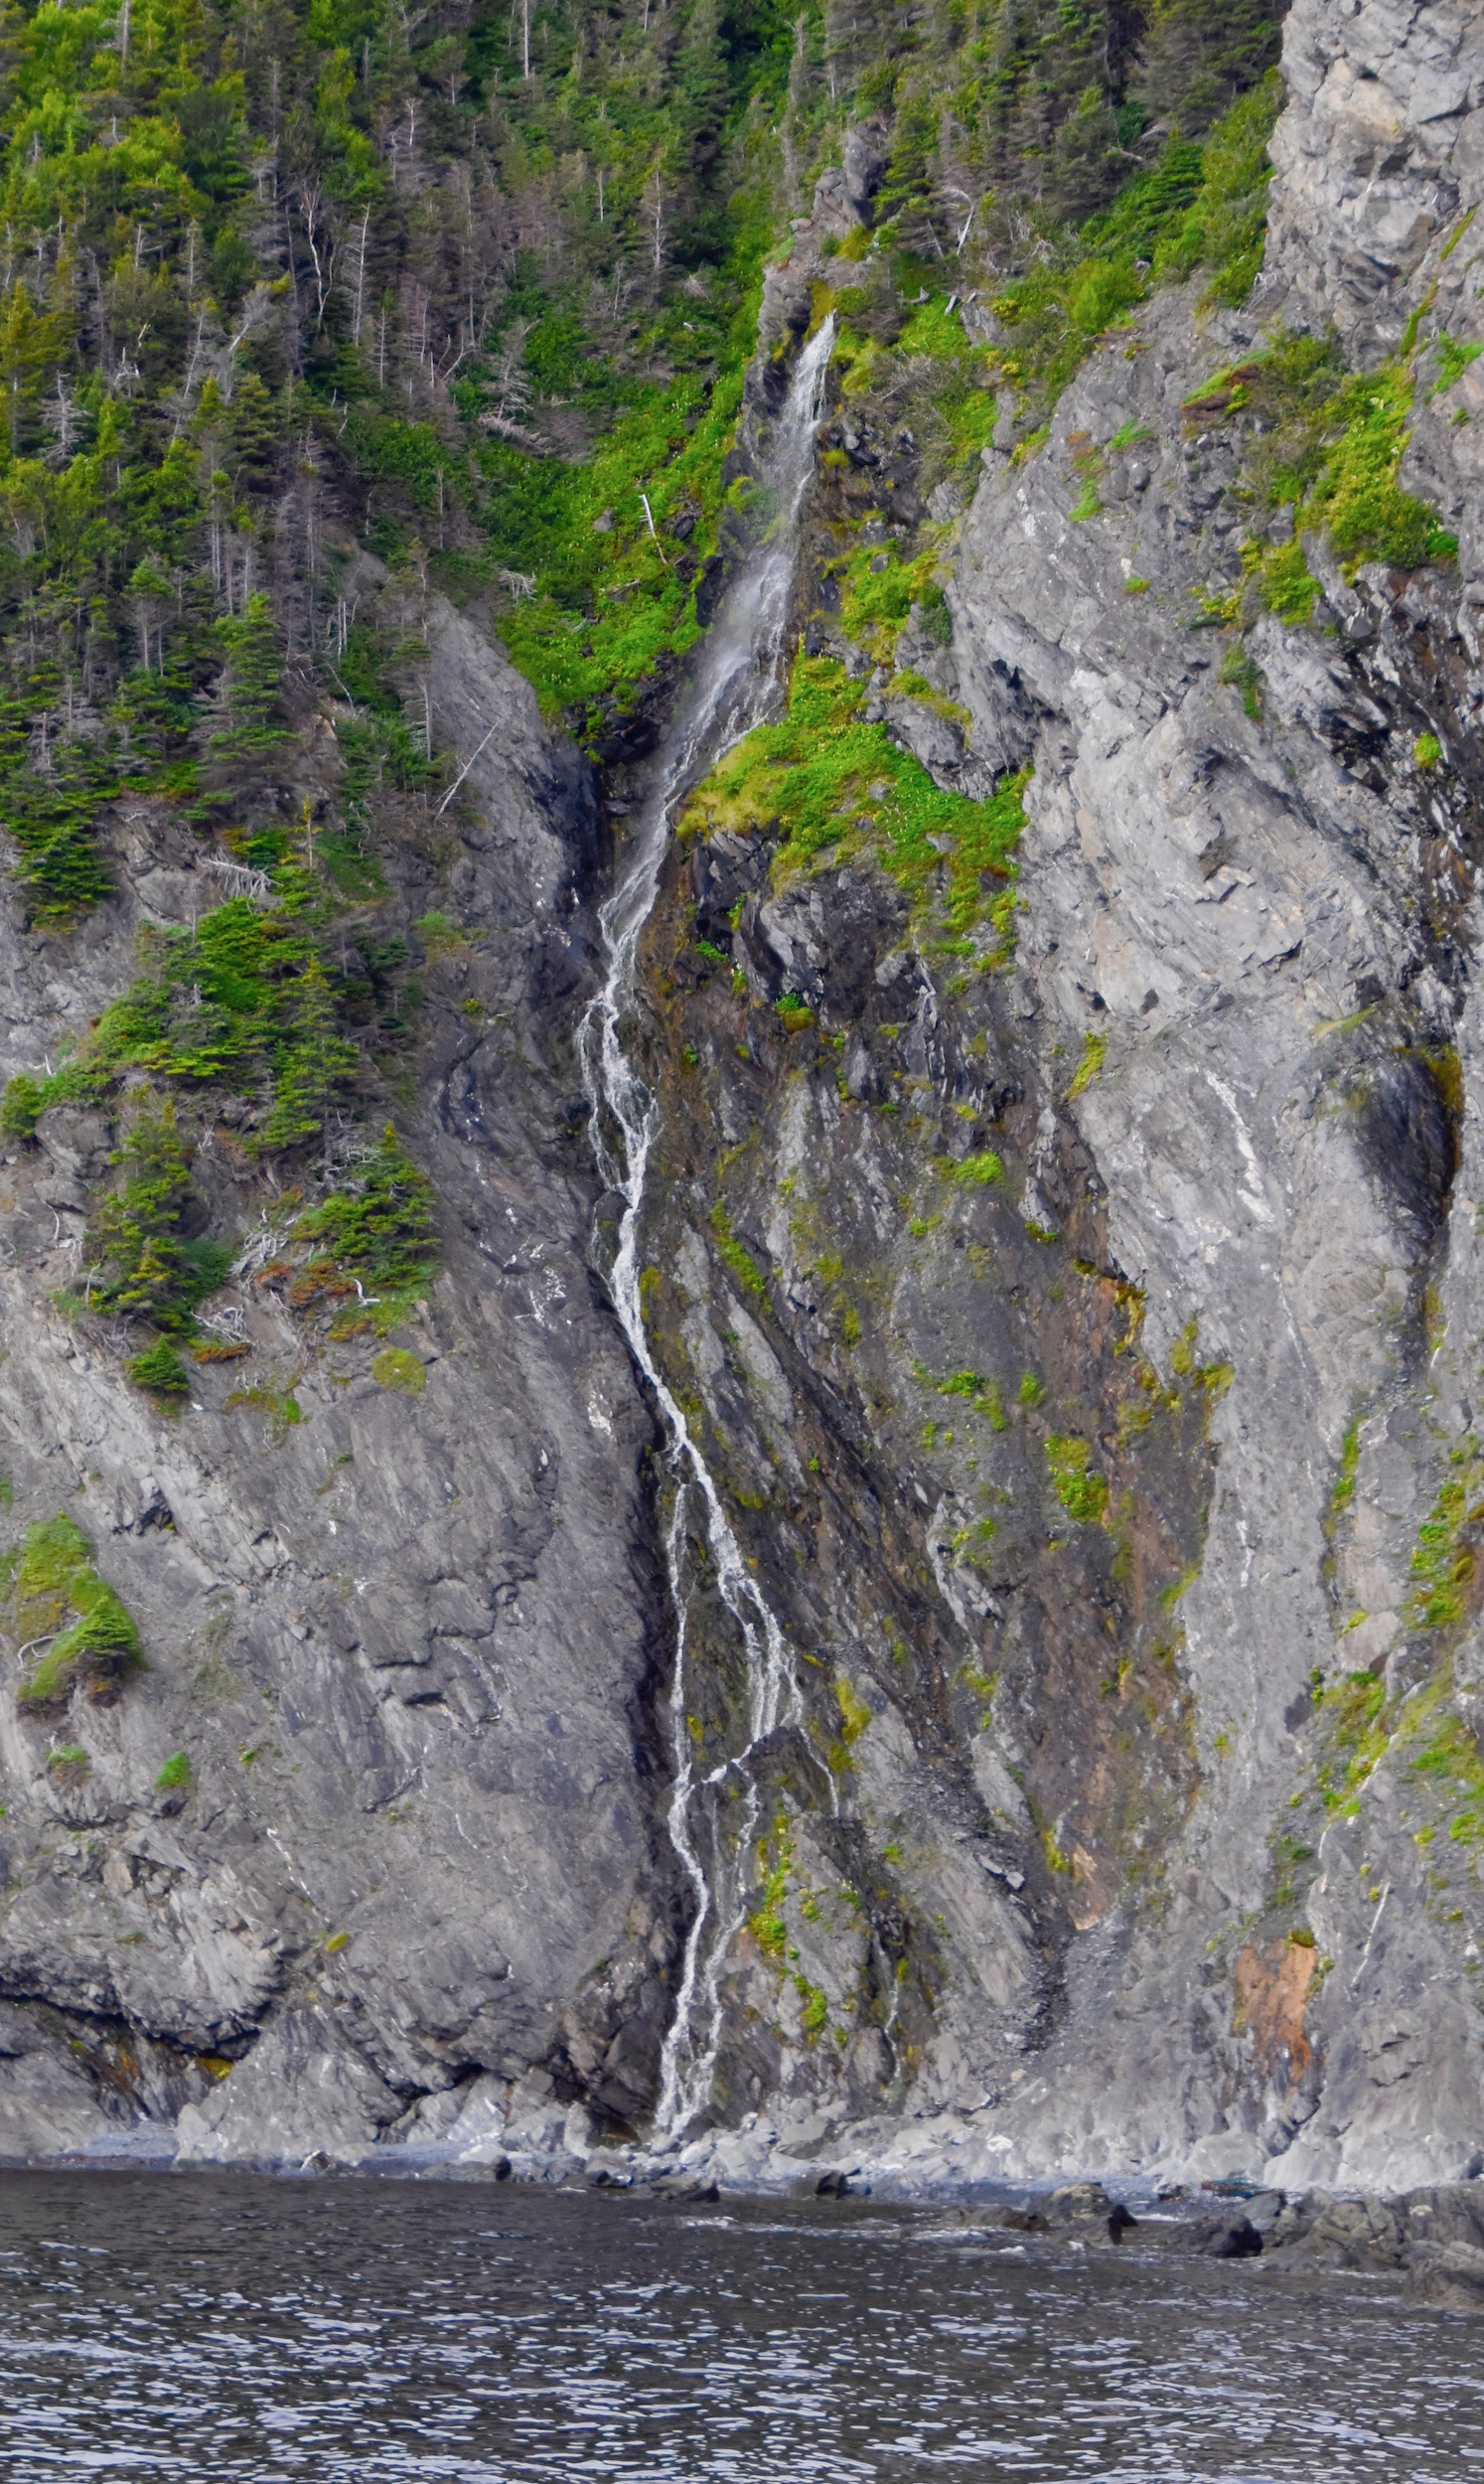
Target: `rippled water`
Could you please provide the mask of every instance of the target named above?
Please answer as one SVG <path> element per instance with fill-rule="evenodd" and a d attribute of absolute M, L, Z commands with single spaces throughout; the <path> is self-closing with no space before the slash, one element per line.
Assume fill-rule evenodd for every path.
<path fill-rule="evenodd" d="M 948 2231 L 930 2214 L 854 2205 L 685 2207 L 648 2199 L 346 2178 L 316 2181 L 92 2173 L 0 2176 L 0 2470 L 9 2484 L 62 2475 L 374 2484 L 408 2477 L 499 2484 L 564 2478 L 835 2484 L 835 2479 L 1161 2479 L 1410 2484 L 1477 2475 L 1484 2458 L 1484 2336 L 1467 2320 L 1401 2310 L 1389 2290 L 1350 2279 L 1299 2286 L 1253 2263 L 1143 2262 L 1130 2253 L 1028 2259 Z"/>

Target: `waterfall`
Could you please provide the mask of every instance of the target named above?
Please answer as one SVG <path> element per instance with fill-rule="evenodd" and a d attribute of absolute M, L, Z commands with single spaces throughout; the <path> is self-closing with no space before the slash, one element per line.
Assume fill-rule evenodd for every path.
<path fill-rule="evenodd" d="M 747 1567 L 708 1466 L 684 1414 L 657 1367 L 644 1327 L 639 1287 L 639 1229 L 660 1109 L 625 1048 L 640 939 L 657 900 L 675 808 L 687 790 L 779 702 L 800 529 L 833 336 L 831 316 L 803 349 L 768 449 L 762 482 L 777 506 L 772 524 L 728 590 L 703 646 L 697 670 L 662 753 L 618 885 L 599 913 L 608 973 L 578 1031 L 593 1149 L 602 1177 L 624 1204 L 608 1287 L 631 1349 L 657 1400 L 676 1486 L 665 1549 L 676 1627 L 671 1704 L 674 1777 L 668 1831 L 695 1901 L 674 2010 L 664 2044 L 656 2138 L 677 2137 L 708 2101 L 720 2039 L 722 1966 L 741 1924 L 761 1796 L 750 1762 L 759 1745 L 797 1710 L 797 1691 L 782 1629 Z M 749 1689 L 745 1742 L 739 1751 L 702 1773 L 686 1725 L 685 1674 L 690 1618 L 684 1547 L 691 1507 L 696 1505 L 722 1599 L 744 1641 Z"/>

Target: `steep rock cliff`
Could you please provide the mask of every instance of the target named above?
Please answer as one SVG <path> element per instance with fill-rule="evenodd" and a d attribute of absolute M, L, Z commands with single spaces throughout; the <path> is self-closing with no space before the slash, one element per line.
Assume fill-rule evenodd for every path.
<path fill-rule="evenodd" d="M 831 2160 L 909 2182 L 1107 2171 L 1400 2185 L 1474 2172 L 1481 2160 L 1479 1517 L 1476 932 L 1480 648 L 1478 205 L 1484 47 L 1461 8 L 1294 0 L 1263 272 L 1241 308 L 1194 275 L 1106 328 L 1030 436 L 1008 395 L 975 479 L 931 477 L 911 425 L 844 391 L 822 424 L 796 617 L 815 692 L 981 822 L 982 854 L 938 811 L 906 862 L 875 839 L 891 791 L 864 771 L 808 847 L 785 834 L 785 804 L 714 777 L 688 807 L 647 931 L 635 1047 L 662 1109 L 640 1238 L 646 1330 L 790 1650 L 795 1696 L 745 1773 L 761 1796 L 742 1927 L 719 1959 L 714 2112 L 685 2161 L 753 2179 Z M 471 760 L 472 807 L 386 856 L 395 923 L 425 954 L 415 1072 L 392 1101 L 439 1192 L 443 1268 L 390 1346 L 308 1327 L 246 1254 L 221 1329 L 255 1346 L 250 1390 L 227 1359 L 192 1365 L 190 1413 L 166 1414 L 123 1374 L 129 1339 L 68 1297 L 118 1126 L 62 1104 L 10 1151 L 4 1415 L 16 1533 L 71 1515 L 135 1622 L 148 1666 L 39 1704 L 19 1607 L 5 1708 L 0 2100 L 10 2153 L 138 2147 L 290 2160 L 413 2150 L 557 2167 L 647 2130 L 696 1905 L 670 1837 L 675 1725 L 725 1798 L 739 1770 L 747 1656 L 700 1532 L 679 1547 L 686 1645 L 679 1718 L 664 1555 L 674 1477 L 601 1288 L 618 1209 L 596 1194 L 574 1053 L 609 866 L 588 773 L 473 619 L 437 602 L 423 614 L 439 734 Z M 137 927 L 193 922 L 203 857 L 166 807 L 140 803 L 114 857 L 119 893 L 67 942 L 6 928 L 7 1067 L 26 1073 L 123 987 Z M 866 116 L 769 281 L 733 480 L 761 464 L 801 337 L 866 244 L 887 153 Z M 1331 389 L 1374 387 L 1386 459 L 1342 488 L 1409 494 L 1392 558 L 1345 549 L 1314 450 L 1285 499 L 1270 468 L 1315 401 L 1309 337 Z M 193 1182 L 222 1225 L 245 1168 L 228 1122 L 194 1133 Z M 645 716 L 607 751 L 617 834 L 655 785 Z M 852 625 L 876 565 L 914 568 L 889 647 Z M 707 612 L 748 544 L 737 526 L 708 576 Z M 316 727 L 301 717 L 297 763 L 313 803 Z"/>
<path fill-rule="evenodd" d="M 1028 767 L 1014 965 L 963 971 L 891 882 L 829 853 L 782 885 L 763 816 L 713 815 L 655 924 L 654 978 L 668 1035 L 667 1160 L 655 1219 L 655 1325 L 700 1408 L 753 1552 L 808 1663 L 803 1727 L 777 1750 L 768 1901 L 739 1946 L 721 2092 L 763 2117 L 721 2160 L 745 2165 L 780 2128 L 898 2169 L 1032 2176 L 1093 2166 L 1397 2185 L 1474 2170 L 1481 2138 L 1473 1536 L 1478 1481 L 1472 882 L 1477 836 L 1477 503 L 1470 477 L 1478 258 L 1469 250 L 1484 53 L 1462 12 L 1295 6 L 1288 21 L 1266 260 L 1249 309 L 1168 291 L 1087 358 L 1030 455 L 995 449 L 943 553 L 953 644 L 912 618 L 876 709 L 947 787 Z M 1342 561 L 1301 502 L 1264 510 L 1262 444 L 1281 428 L 1281 339 L 1336 332 L 1349 363 L 1407 390 L 1404 480 L 1458 532 L 1457 561 Z M 864 468 L 883 544 L 926 518 L 844 413 L 825 466 Z M 808 643 L 851 665 L 828 582 L 849 495 L 825 478 Z M 1310 581 L 1297 607 L 1243 589 L 1295 535 Z M 918 2125 L 850 2124 L 877 2081 Z"/>
<path fill-rule="evenodd" d="M 100 1113 L 58 1104 L 6 1162 L 4 1460 L 17 1528 L 72 1518 L 136 1623 L 147 1669 L 18 1708 L 24 1649 L 4 1706 L 3 2138 L 7 2153 L 127 2144 L 273 2159 L 435 2137 L 467 2108 L 482 2135 L 480 2081 L 527 2082 L 533 2111 L 585 2092 L 600 2116 L 628 2125 L 649 2099 L 663 2019 L 668 1913 L 647 1717 L 664 1633 L 640 1469 L 650 1428 L 585 1257 L 593 1187 L 563 1035 L 585 975 L 597 827 L 586 768 L 541 728 L 531 694 L 481 631 L 437 601 L 427 616 L 441 730 L 476 758 L 473 818 L 389 853 L 390 905 L 342 925 L 349 943 L 403 928 L 425 951 L 415 1081 L 397 1104 L 439 1188 L 443 1271 L 391 1347 L 370 1333 L 333 1342 L 262 1278 L 271 1240 L 213 1301 L 217 1326 L 254 1351 L 190 1366 L 190 1405 L 165 1411 L 124 1377 L 122 1323 L 76 1313 L 80 1239 L 111 1132 Z M 222 893 L 166 805 L 128 816 L 113 899 L 67 949 L 6 919 L 3 1005 L 11 1067 L 31 1067 L 126 985 L 135 933 L 195 921 Z M 193 1183 L 229 1230 L 262 1175 L 226 1117 L 196 1133 Z M 299 736 L 306 796 L 316 785 L 313 723 Z M 437 898 L 478 929 L 455 939 Z"/>

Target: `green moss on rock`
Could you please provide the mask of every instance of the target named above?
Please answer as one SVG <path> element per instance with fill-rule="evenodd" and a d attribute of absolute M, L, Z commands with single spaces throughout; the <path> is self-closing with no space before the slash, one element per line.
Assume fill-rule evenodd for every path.
<path fill-rule="evenodd" d="M 994 796 L 982 803 L 940 789 L 918 760 L 895 745 L 884 725 L 863 720 L 864 692 L 832 658 L 800 656 L 792 672 L 788 712 L 779 722 L 759 727 L 740 741 L 690 799 L 679 823 L 683 833 L 760 832 L 779 839 L 772 871 L 778 885 L 823 862 L 872 858 L 905 891 L 917 919 L 959 940 L 987 927 L 993 939 L 986 962 L 996 962 L 1010 952 L 1015 851 L 1025 821 L 1022 799 L 1030 771 L 1004 779 Z"/>
<path fill-rule="evenodd" d="M 97 1575 L 88 1538 L 71 1517 L 63 1513 L 33 1524 L 10 1557 L 10 1606 L 16 1632 L 26 1647 L 50 1640 L 17 1691 L 22 1713 L 45 1714 L 63 1709 L 78 1682 L 95 1703 L 113 1697 L 130 1674 L 146 1667 L 136 1626 L 117 1594 Z"/>
<path fill-rule="evenodd" d="M 371 1366 L 372 1378 L 383 1388 L 411 1395 L 421 1394 L 426 1384 L 425 1367 L 417 1355 L 403 1348 L 388 1347 L 374 1357 Z"/>
<path fill-rule="evenodd" d="M 1063 1508 L 1078 1523 L 1097 1523 L 1103 1520 L 1109 1504 L 1109 1488 L 1106 1478 L 1091 1464 L 1092 1452 L 1089 1442 L 1076 1437 L 1051 1435 L 1044 1446 L 1052 1482 Z"/>

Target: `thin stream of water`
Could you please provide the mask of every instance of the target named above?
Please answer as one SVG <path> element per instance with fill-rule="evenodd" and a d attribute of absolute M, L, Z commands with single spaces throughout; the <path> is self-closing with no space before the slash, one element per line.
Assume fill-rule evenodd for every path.
<path fill-rule="evenodd" d="M 660 2142 L 680 2134 L 708 2100 L 720 2034 L 720 1974 L 744 1911 L 746 1859 L 756 1832 L 759 1792 L 750 1763 L 757 1748 L 794 1710 L 797 1694 L 783 1630 L 744 1560 L 710 1472 L 682 1410 L 658 1369 L 645 1331 L 639 1288 L 639 1231 L 660 1109 L 627 1048 L 639 944 L 657 899 L 675 809 L 684 792 L 778 703 L 802 519 L 833 337 L 831 316 L 802 350 L 769 448 L 763 484 L 777 507 L 773 524 L 727 593 L 709 633 L 692 687 L 666 746 L 621 878 L 599 916 L 609 969 L 578 1034 L 593 1150 L 603 1180 L 625 1202 L 608 1286 L 625 1335 L 660 1409 L 677 1488 L 665 1544 L 676 1630 L 671 1708 L 674 1778 L 668 1831 L 694 1897 L 673 2017 L 664 2047 L 655 2136 Z M 718 1592 L 743 1635 L 751 1694 L 744 1746 L 710 1771 L 699 1771 L 685 1723 L 684 1679 L 690 1600 L 685 1551 L 691 1495 L 696 1495 Z"/>

